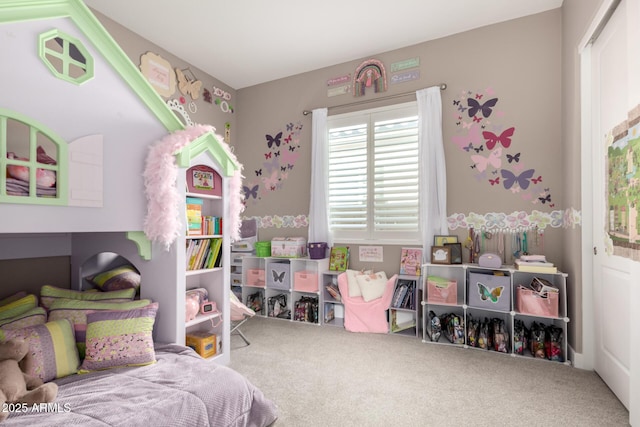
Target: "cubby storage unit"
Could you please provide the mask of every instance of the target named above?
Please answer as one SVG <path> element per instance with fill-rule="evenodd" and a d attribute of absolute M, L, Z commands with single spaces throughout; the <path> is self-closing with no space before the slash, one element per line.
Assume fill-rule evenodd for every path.
<path fill-rule="evenodd" d="M 337 276 L 342 272 L 338 271 L 327 271 L 322 272 L 320 285 L 321 287 L 322 323 L 324 325 L 344 327 L 344 307 L 339 294 L 338 283 Z M 327 287 L 331 286 L 337 294 L 336 296 L 332 295 L 327 288 Z"/>
<path fill-rule="evenodd" d="M 243 302 L 254 309 L 258 315 L 316 324 L 322 324 L 322 274 L 328 267 L 328 259 L 293 258 L 263 257 L 249 255 L 242 258 L 242 292 Z M 252 306 L 261 296 L 262 306 L 260 310 L 256 310 Z"/>
<path fill-rule="evenodd" d="M 420 306 L 422 291 L 421 277 L 417 276 L 399 275 L 396 280 L 392 300 L 388 312 L 389 328 L 389 333 L 409 336 L 414 337 L 420 337 L 420 310 Z"/>
<path fill-rule="evenodd" d="M 478 322 L 489 322 L 498 330 L 494 334 L 497 338 L 489 350 L 498 353 L 509 354 L 515 357 L 534 357 L 535 349 L 530 345 L 524 346 L 519 334 L 513 336 L 523 327 L 529 330 L 536 324 L 541 330 L 547 330 L 558 339 L 550 346 L 553 350 L 541 360 L 553 361 L 570 364 L 567 358 L 567 307 L 566 274 L 560 272 L 552 274 L 523 272 L 508 264 L 499 268 L 487 268 L 474 264 L 451 265 L 433 264 L 424 264 L 422 270 L 422 314 L 423 342 L 434 342 L 481 350 L 487 350 L 485 338 L 471 333 Z M 540 307 L 530 304 L 520 310 L 518 303 L 518 287 L 529 287 L 534 278 L 540 278 L 559 291 L 551 298 L 540 298 L 533 303 L 545 305 Z M 452 328 L 447 329 L 445 315 L 451 313 L 463 320 L 464 337 L 456 339 L 450 336 Z M 438 329 L 432 328 L 430 312 L 442 321 Z M 455 289 L 455 300 L 450 294 Z"/>

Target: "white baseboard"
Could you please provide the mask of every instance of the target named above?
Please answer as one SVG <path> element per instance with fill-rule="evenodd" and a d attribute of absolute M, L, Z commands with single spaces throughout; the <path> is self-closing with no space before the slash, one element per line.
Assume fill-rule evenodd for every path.
<path fill-rule="evenodd" d="M 573 348 L 568 344 L 568 359 L 572 362 L 572 366 L 576 368 L 588 370 L 592 370 L 594 369 L 590 360 L 589 360 L 581 353 L 575 352 Z"/>

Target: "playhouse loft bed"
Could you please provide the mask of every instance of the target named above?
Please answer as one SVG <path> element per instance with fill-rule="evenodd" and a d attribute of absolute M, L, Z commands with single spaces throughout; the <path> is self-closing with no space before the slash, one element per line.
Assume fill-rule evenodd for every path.
<path fill-rule="evenodd" d="M 0 56 L 6 59 L 0 86 L 0 169 L 7 172 L 0 175 L 0 269 L 10 271 L 18 264 L 29 270 L 27 283 L 19 283 L 20 272 L 7 273 L 15 280 L 1 284 L 0 298 L 24 287 L 51 284 L 81 289 L 83 277 L 115 264 L 129 262 L 142 274 L 141 296 L 160 303 L 153 337 L 158 341 L 184 343 L 185 239 L 181 235 L 168 248 L 152 243 L 143 232 L 147 207 L 143 174 L 150 146 L 185 127 L 80 0 L 9 1 L 0 4 Z M 228 193 L 228 179 L 239 167 L 221 147 L 223 143 L 211 131 L 183 147 L 176 162 L 178 195 L 184 200 L 185 169 L 194 162 L 212 166 L 223 178 L 223 192 Z M 39 266 L 59 262 L 70 264 L 70 273 L 64 277 L 52 277 L 45 269 L 38 275 Z M 216 300 L 228 325 L 228 286 L 222 286 L 210 297 Z M 229 248 L 228 231 L 225 227 L 223 248 Z M 223 265 L 228 265 L 228 251 L 224 254 Z M 228 268 L 222 280 L 228 284 Z M 222 338 L 228 341 L 228 326 Z M 12 262 L 28 258 L 34 262 Z M 228 203 L 222 215 L 228 215 Z M 220 361 L 228 361 L 228 353 Z"/>

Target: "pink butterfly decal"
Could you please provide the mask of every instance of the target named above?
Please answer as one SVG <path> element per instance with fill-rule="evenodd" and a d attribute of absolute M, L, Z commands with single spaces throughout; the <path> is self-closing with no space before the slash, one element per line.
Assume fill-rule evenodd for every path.
<path fill-rule="evenodd" d="M 500 180 L 500 177 L 496 177 L 495 179 L 489 179 L 489 181 L 491 184 L 493 186 L 497 184 L 499 184 Z"/>
<path fill-rule="evenodd" d="M 263 177 L 262 180 L 265 186 L 266 187 L 274 189 L 278 180 L 277 176 L 279 171 L 275 170 L 277 171 L 272 172 L 271 176 L 267 178 L 268 177 Z"/>
<path fill-rule="evenodd" d="M 522 199 L 525 200 L 531 200 L 532 196 L 532 194 L 528 192 L 529 193 L 525 193 L 521 195 Z"/>
<path fill-rule="evenodd" d="M 487 169 L 487 166 L 490 165 L 497 169 L 501 167 L 501 157 L 502 151 L 500 147 L 490 153 L 488 157 L 476 154 L 471 156 L 471 158 L 474 162 L 478 171 L 482 172 Z"/>
<path fill-rule="evenodd" d="M 513 134 L 515 129 L 516 128 L 512 127 L 507 129 L 498 136 L 492 132 L 488 131 L 481 132 L 484 138 L 485 138 L 486 142 L 487 149 L 492 150 L 499 142 L 504 148 L 508 148 L 511 144 L 511 137 Z"/>
<path fill-rule="evenodd" d="M 534 184 L 538 184 L 538 183 L 542 182 L 542 177 L 540 176 L 537 177 L 539 178 L 532 178 L 532 180 L 531 180 Z"/>
<path fill-rule="evenodd" d="M 291 164 L 295 164 L 300 154 L 296 151 L 295 151 L 288 150 L 283 152 L 281 156 L 283 164 L 284 163 Z"/>
<path fill-rule="evenodd" d="M 272 153 L 270 152 L 269 153 L 265 153 L 265 155 L 264 153 L 265 159 L 270 159 L 272 157 Z"/>
<path fill-rule="evenodd" d="M 473 118 L 473 122 L 478 123 L 482 120 L 482 118 L 474 116 Z"/>
<path fill-rule="evenodd" d="M 289 135 L 286 137 L 285 136 L 284 142 L 286 143 L 290 143 L 292 139 L 292 135 L 291 134 Z"/>
<path fill-rule="evenodd" d="M 464 149 L 470 143 L 474 145 L 478 145 L 482 144 L 480 129 L 479 125 L 471 125 L 470 129 L 466 134 L 462 135 L 454 135 L 452 138 L 453 141 L 459 148 Z"/>

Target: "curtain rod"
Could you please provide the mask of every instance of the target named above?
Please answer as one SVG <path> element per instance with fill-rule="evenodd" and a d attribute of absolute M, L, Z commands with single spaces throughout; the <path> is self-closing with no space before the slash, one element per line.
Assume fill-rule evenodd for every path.
<path fill-rule="evenodd" d="M 348 107 L 363 104 L 391 99 L 408 96 L 411 95 L 415 95 L 415 91 L 413 92 L 409 92 L 392 95 L 371 99 L 363 100 L 345 104 L 329 107 L 327 109 Z M 439 86 L 441 90 L 447 90 L 447 84 L 442 82 Z M 308 110 L 303 110 L 302 114 L 306 116 L 307 115 L 312 114 L 312 111 Z"/>

